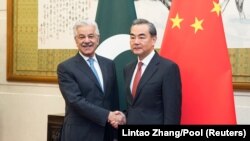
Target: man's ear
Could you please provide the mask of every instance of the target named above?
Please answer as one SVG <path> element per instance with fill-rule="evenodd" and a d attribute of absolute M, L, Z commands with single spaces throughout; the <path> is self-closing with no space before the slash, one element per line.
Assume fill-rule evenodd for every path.
<path fill-rule="evenodd" d="M 100 40 L 100 35 L 97 35 L 97 43 L 99 46 Z"/>
<path fill-rule="evenodd" d="M 75 43 L 77 44 L 77 39 L 76 38 L 78 37 L 74 36 Z"/>
<path fill-rule="evenodd" d="M 152 38 L 153 40 L 152 44 L 153 43 L 152 45 L 154 46 L 156 42 L 157 38 L 157 36 L 153 36 Z"/>

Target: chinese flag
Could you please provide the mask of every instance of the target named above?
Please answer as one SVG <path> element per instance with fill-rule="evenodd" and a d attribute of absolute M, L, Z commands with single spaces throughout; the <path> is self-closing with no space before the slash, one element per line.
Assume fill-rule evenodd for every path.
<path fill-rule="evenodd" d="M 160 51 L 161 56 L 171 59 L 179 65 L 181 74 L 182 84 L 182 113 L 181 124 L 236 124 L 236 120 L 232 82 L 232 75 L 230 62 L 225 38 L 221 14 L 221 8 L 217 0 L 174 0 L 172 3 L 168 19 L 163 41 Z"/>

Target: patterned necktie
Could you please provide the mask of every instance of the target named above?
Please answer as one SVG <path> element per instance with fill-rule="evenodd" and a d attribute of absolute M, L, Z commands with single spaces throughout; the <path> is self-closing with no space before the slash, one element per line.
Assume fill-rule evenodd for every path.
<path fill-rule="evenodd" d="M 138 86 L 139 80 L 140 82 L 141 74 L 141 68 L 143 64 L 142 62 L 138 62 L 138 66 L 137 71 L 134 78 L 132 89 L 132 96 L 135 97 L 137 88 Z"/>
<path fill-rule="evenodd" d="M 93 58 L 89 58 L 88 60 L 89 64 L 90 67 L 98 81 L 101 87 L 102 88 L 98 74 L 94 66 L 94 59 Z"/>

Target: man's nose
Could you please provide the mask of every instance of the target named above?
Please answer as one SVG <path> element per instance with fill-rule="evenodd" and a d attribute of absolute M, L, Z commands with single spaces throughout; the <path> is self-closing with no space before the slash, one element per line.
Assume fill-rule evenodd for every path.
<path fill-rule="evenodd" d="M 137 44 L 140 42 L 139 38 L 135 38 L 134 43 Z"/>
<path fill-rule="evenodd" d="M 90 38 L 88 37 L 87 36 L 84 40 L 84 42 L 90 42 Z"/>

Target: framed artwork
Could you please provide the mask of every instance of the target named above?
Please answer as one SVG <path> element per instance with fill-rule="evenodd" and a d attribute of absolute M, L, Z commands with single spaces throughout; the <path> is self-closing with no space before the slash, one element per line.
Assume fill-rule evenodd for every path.
<path fill-rule="evenodd" d="M 250 31 L 250 1 L 238 0 L 221 0 L 222 12 L 222 16 L 223 20 L 226 39 L 229 50 L 230 59 L 232 67 L 234 88 L 237 89 L 250 89 Z"/>
<path fill-rule="evenodd" d="M 234 89 L 246 90 L 250 90 L 250 49 L 248 48 L 229 48 L 230 61 L 231 61 L 233 77 L 233 83 Z"/>
<path fill-rule="evenodd" d="M 63 43 L 59 40 L 65 39 L 63 34 L 72 30 L 72 23 L 66 20 L 68 18 L 63 18 L 61 13 L 59 12 L 66 8 L 71 7 L 71 9 L 66 16 L 70 17 L 73 22 L 80 19 L 78 18 L 94 17 L 95 12 L 97 0 L 66 0 L 62 1 L 46 0 L 8 0 L 7 3 L 7 80 L 10 81 L 35 82 L 50 83 L 57 83 L 57 75 L 56 73 L 57 65 L 64 60 L 76 54 L 77 50 L 71 46 L 61 47 Z M 250 90 L 250 44 L 246 43 L 244 46 L 240 46 L 228 43 L 229 49 L 229 53 L 232 66 L 233 76 L 233 85 L 235 89 L 246 89 Z M 235 27 L 231 25 L 233 23 L 224 23 L 225 30 L 227 41 L 232 39 L 240 41 L 239 38 L 234 38 L 239 33 L 231 32 L 230 28 Z M 247 29 L 243 29 L 243 31 L 250 31 L 250 12 L 245 10 L 250 9 L 244 7 L 244 14 L 239 16 L 245 21 L 243 23 Z M 228 4 L 232 4 L 237 11 L 236 1 L 231 0 L 224 9 L 224 12 L 230 11 Z M 159 0 L 169 9 L 171 5 L 171 0 Z M 95 7 L 88 9 L 88 7 L 78 7 L 80 1 L 84 5 L 90 5 L 94 3 Z M 75 13 L 81 13 L 78 11 L 82 11 L 82 16 L 81 14 L 74 17 Z M 42 15 L 38 12 L 43 10 L 45 10 Z M 68 25 L 63 28 L 58 28 L 65 25 Z M 50 40 L 56 40 L 52 44 Z M 52 3 L 55 5 L 48 5 L 48 3 Z M 229 22 L 234 19 L 229 18 Z M 51 35 L 52 31 L 56 35 Z M 242 33 L 238 35 L 247 34 L 248 33 Z M 51 21 L 50 23 L 46 23 L 46 21 Z M 245 39 L 246 35 L 241 38 Z M 227 34 L 228 30 L 231 33 Z M 59 20 L 61 21 L 55 21 L 55 19 Z M 91 13 L 94 15 L 89 15 Z M 73 40 L 73 33 L 72 38 Z"/>
<path fill-rule="evenodd" d="M 46 19 L 51 20 L 56 17 L 51 17 L 55 11 L 51 10 L 55 7 L 48 6 L 43 0 L 27 0 L 23 1 L 17 0 L 8 0 L 7 3 L 7 65 L 7 80 L 10 81 L 35 82 L 57 83 L 57 79 L 56 74 L 57 65 L 62 61 L 76 54 L 77 50 L 73 47 L 66 48 L 60 48 L 63 43 L 57 41 L 52 44 L 50 44 L 49 39 L 54 39 L 58 38 L 51 34 L 52 32 L 59 36 L 65 32 L 61 27 L 60 22 L 66 22 L 64 21 L 51 21 L 51 23 L 44 23 L 42 19 Z M 61 1 L 44 0 L 47 1 L 45 2 L 58 4 L 59 5 L 53 5 L 62 8 L 69 7 L 81 0 L 75 0 L 74 3 L 69 0 L 66 0 L 67 4 L 63 5 L 59 4 Z M 41 15 L 37 13 L 41 9 L 47 9 L 47 13 L 43 14 L 44 17 L 39 18 Z M 47 48 L 42 46 L 44 42 L 51 45 Z M 38 7 L 39 2 L 43 2 L 42 7 Z M 44 25 L 49 29 L 43 30 Z M 84 3 L 90 0 L 82 0 Z M 78 20 L 77 18 L 70 20 L 74 21 Z M 72 32 L 72 26 L 69 30 Z M 55 22 L 59 23 L 54 26 Z M 39 46 L 43 47 L 41 50 Z M 37 33 L 43 33 L 42 35 Z M 73 39 L 73 33 L 72 35 L 72 41 Z M 65 41 L 68 38 L 64 38 Z M 66 29 L 67 27 L 63 28 Z"/>

